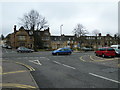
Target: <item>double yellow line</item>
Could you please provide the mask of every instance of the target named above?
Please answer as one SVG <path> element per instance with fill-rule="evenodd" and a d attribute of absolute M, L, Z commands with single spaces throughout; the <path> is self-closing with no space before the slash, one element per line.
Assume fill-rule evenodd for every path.
<path fill-rule="evenodd" d="M 34 68 L 30 66 L 19 62 L 14 62 L 17 64 L 19 64 L 26 67 L 31 71 L 35 71 L 35 69 Z"/>
<path fill-rule="evenodd" d="M 0 83 L 0 86 L 4 87 L 8 87 L 12 88 L 10 87 L 14 88 L 12 87 L 19 88 L 36 88 L 36 87 L 28 85 L 19 84 L 11 83 Z"/>
<path fill-rule="evenodd" d="M 19 71 L 14 71 L 10 72 L 0 73 L 0 75 L 12 74 L 17 73 L 28 72 L 25 70 L 21 70 Z"/>
<path fill-rule="evenodd" d="M 100 60 L 96 60 L 91 57 L 93 56 L 90 56 L 90 58 L 91 60 L 96 62 L 107 61 L 114 60 L 118 60 L 118 58 L 106 59 Z"/>
<path fill-rule="evenodd" d="M 95 62 L 107 61 L 114 60 L 118 60 L 118 58 L 109 59 L 97 60 L 93 59 L 93 57 L 88 55 L 91 60 L 90 62 L 94 61 Z M 81 61 L 85 62 L 87 61 L 83 59 L 83 56 L 81 56 L 80 59 Z"/>
<path fill-rule="evenodd" d="M 1 61 L 11 62 L 21 65 L 27 68 L 31 71 L 35 71 L 36 70 L 32 67 L 26 64 L 24 64 L 20 62 L 16 62 L 12 61 L 3 60 Z"/>

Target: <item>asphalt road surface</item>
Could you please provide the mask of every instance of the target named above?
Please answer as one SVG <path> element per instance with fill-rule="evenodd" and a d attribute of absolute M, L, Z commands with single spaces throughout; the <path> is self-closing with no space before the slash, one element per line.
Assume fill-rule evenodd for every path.
<path fill-rule="evenodd" d="M 2 59 L 10 61 L 15 61 L 23 63 L 29 65 L 35 69 L 36 70 L 31 72 L 31 73 L 37 83 L 37 84 L 39 87 L 40 88 L 119 88 L 120 81 L 119 80 L 118 70 L 120 65 L 118 64 L 119 57 L 112 58 L 108 58 L 96 57 L 92 51 L 88 52 L 74 52 L 70 55 L 65 55 L 53 56 L 51 53 L 51 51 L 45 51 L 29 53 L 17 53 L 16 50 L 8 49 L 3 49 L 2 52 Z"/>

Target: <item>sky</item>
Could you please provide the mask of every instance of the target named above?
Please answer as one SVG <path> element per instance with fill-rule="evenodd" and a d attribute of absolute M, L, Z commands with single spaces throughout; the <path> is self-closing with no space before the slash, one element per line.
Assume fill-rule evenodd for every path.
<path fill-rule="evenodd" d="M 59 1 L 55 0 L 49 1 L 42 1 L 34 0 L 28 1 L 22 0 L 19 2 L 14 1 L 16 0 L 5 1 L 7 0 L 0 2 L 0 13 L 1 11 L 0 18 L 0 30 L 3 30 L 1 31 L 5 36 L 8 34 L 13 32 L 14 25 L 17 25 L 17 29 L 21 28 L 20 27 L 19 22 L 19 18 L 22 18 L 24 14 L 29 12 L 29 11 L 33 9 L 39 12 L 39 14 L 45 17 L 48 22 L 50 29 L 50 33 L 53 35 L 60 35 L 60 27 L 63 23 L 62 30 L 62 34 L 69 35 L 73 35 L 73 31 L 77 24 L 81 24 L 86 28 L 89 33 L 89 35 L 92 35 L 93 30 L 97 30 L 104 35 L 106 34 L 110 34 L 112 35 L 117 33 L 118 31 L 118 1 L 116 0 L 88 0 L 90 1 L 86 0 L 72 1 L 74 0 L 67 1 L 63 0 Z"/>

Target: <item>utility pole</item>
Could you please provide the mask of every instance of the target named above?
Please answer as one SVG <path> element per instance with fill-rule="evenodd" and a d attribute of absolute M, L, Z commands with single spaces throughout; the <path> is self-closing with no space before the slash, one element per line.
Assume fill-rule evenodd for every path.
<path fill-rule="evenodd" d="M 62 35 L 62 28 L 63 24 L 61 24 L 60 27 L 60 35 Z"/>

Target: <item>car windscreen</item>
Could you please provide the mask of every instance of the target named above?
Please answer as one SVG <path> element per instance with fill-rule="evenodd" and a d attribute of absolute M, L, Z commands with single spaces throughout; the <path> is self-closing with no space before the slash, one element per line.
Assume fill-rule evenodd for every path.
<path fill-rule="evenodd" d="M 108 48 L 107 51 L 116 51 L 112 48 Z"/>
<path fill-rule="evenodd" d="M 103 48 L 100 48 L 97 50 L 101 51 L 105 51 L 107 49 Z"/>
<path fill-rule="evenodd" d="M 60 48 L 56 50 L 61 50 L 63 48 Z"/>

